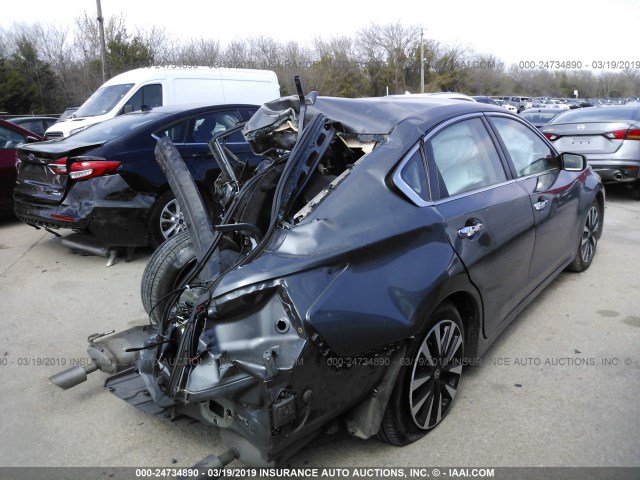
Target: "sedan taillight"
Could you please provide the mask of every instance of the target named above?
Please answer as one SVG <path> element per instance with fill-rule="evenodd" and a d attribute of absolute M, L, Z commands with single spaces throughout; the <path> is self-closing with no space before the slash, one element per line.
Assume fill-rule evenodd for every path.
<path fill-rule="evenodd" d="M 121 162 L 117 161 L 109 161 L 101 159 L 82 159 L 82 156 L 71 160 L 71 162 L 67 168 L 67 156 L 49 164 L 48 167 L 55 175 L 63 175 L 67 174 L 72 179 L 80 181 L 112 173 L 120 167 Z"/>
<path fill-rule="evenodd" d="M 551 133 L 544 133 L 544 135 L 549 141 L 553 141 L 560 137 L 559 136 L 555 134 Z"/>
<path fill-rule="evenodd" d="M 67 157 L 62 157 L 64 158 L 59 159 L 54 162 L 50 163 L 47 165 L 49 169 L 53 174 L 58 175 L 62 175 L 67 174 L 67 167 L 66 165 L 67 161 Z"/>
<path fill-rule="evenodd" d="M 627 130 L 619 130 L 610 132 L 605 134 L 606 137 L 611 139 L 626 140 L 640 140 L 640 129 L 629 129 Z"/>
<path fill-rule="evenodd" d="M 105 161 L 107 160 L 99 161 L 94 160 L 92 161 L 86 161 L 71 163 L 69 170 L 69 176 L 75 180 L 85 180 L 114 172 L 122 164 L 118 161 Z"/>

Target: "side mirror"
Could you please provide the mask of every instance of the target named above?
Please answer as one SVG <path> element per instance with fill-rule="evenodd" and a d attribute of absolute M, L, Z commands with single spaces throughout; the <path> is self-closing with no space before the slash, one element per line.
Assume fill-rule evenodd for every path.
<path fill-rule="evenodd" d="M 582 171 L 587 168 L 587 161 L 585 156 L 579 154 L 567 153 L 562 153 L 560 156 L 563 169 L 567 171 L 573 171 L 577 172 Z"/>

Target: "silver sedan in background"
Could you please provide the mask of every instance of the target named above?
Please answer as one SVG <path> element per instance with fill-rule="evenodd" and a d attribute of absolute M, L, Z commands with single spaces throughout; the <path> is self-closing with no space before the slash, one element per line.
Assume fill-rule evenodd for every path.
<path fill-rule="evenodd" d="M 600 175 L 604 182 L 637 182 L 640 178 L 640 104 L 625 106 L 617 106 L 606 108 L 590 108 L 567 111 L 555 117 L 542 131 L 547 138 L 559 152 L 570 152 L 585 155 L 589 164 Z"/>

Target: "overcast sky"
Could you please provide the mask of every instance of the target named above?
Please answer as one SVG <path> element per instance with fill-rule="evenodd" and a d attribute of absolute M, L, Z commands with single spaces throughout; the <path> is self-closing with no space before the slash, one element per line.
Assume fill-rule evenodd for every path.
<path fill-rule="evenodd" d="M 425 36 L 445 43 L 472 47 L 477 53 L 490 53 L 509 64 L 524 61 L 560 60 L 581 62 L 588 68 L 592 62 L 612 60 L 640 62 L 636 32 L 640 23 L 640 0 L 534 0 L 525 2 L 515 1 L 471 0 L 404 2 L 373 2 L 321 0 L 276 1 L 260 0 L 182 0 L 177 2 L 138 0 L 101 0 L 103 16 L 125 14 L 128 31 L 146 30 L 153 26 L 164 28 L 169 35 L 183 39 L 194 38 L 217 38 L 224 47 L 231 40 L 263 35 L 282 41 L 296 40 L 304 45 L 316 37 L 327 38 L 352 34 L 372 24 L 402 23 L 409 26 L 418 25 L 424 28 Z M 42 23 L 73 27 L 74 19 L 86 12 L 92 17 L 96 16 L 96 0 L 31 0 L 20 7 L 14 1 L 0 18 L 0 26 L 6 29 L 15 23 Z"/>

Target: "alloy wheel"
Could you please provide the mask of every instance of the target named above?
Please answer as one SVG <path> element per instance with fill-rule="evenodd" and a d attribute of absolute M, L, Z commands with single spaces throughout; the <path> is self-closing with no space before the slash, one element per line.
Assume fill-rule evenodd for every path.
<path fill-rule="evenodd" d="M 589 263 L 594 255 L 598 239 L 599 231 L 599 213 L 598 208 L 594 205 L 589 209 L 583 230 L 580 247 L 582 260 L 585 263 Z"/>
<path fill-rule="evenodd" d="M 420 429 L 427 430 L 436 426 L 446 414 L 456 394 L 462 371 L 463 339 L 461 331 L 457 324 L 450 320 L 441 320 L 427 333 L 413 361 L 414 365 L 410 381 L 409 396 L 410 415 L 415 423 Z"/>
<path fill-rule="evenodd" d="M 186 230 L 187 226 L 184 220 L 183 214 L 176 199 L 173 199 L 166 204 L 162 210 L 159 218 L 160 226 L 159 224 L 160 231 L 165 240 L 182 231 Z"/>

